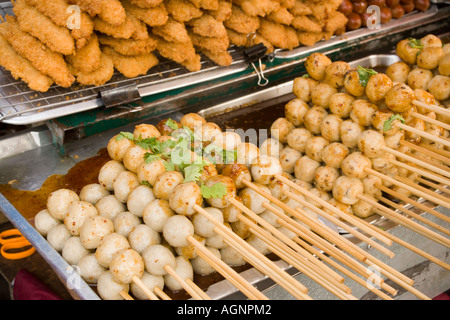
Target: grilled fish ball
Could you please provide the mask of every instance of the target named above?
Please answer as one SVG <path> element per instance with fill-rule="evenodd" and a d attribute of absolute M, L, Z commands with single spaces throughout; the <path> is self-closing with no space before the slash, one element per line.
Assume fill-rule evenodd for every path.
<path fill-rule="evenodd" d="M 414 92 L 408 85 L 404 84 L 395 84 L 391 90 L 389 90 L 385 97 L 385 101 L 386 105 L 391 111 L 399 113 L 407 111 L 412 107 L 412 101 L 415 99 Z"/>
<path fill-rule="evenodd" d="M 311 100 L 314 106 L 320 106 L 326 109 L 330 108 L 329 107 L 331 97 L 339 91 L 334 87 L 327 83 L 323 82 L 322 82 L 315 86 L 311 92 Z"/>
<path fill-rule="evenodd" d="M 71 265 L 77 265 L 77 264 L 81 258 L 90 253 L 90 251 L 85 248 L 81 243 L 80 238 L 77 236 L 73 236 L 66 240 L 62 249 L 61 252 L 62 257 Z"/>
<path fill-rule="evenodd" d="M 345 75 L 344 76 L 344 87 L 346 91 L 350 94 L 355 97 L 359 97 L 364 95 L 365 93 L 365 87 L 361 85 L 359 74 L 357 70 L 356 69 L 352 69 L 348 71 L 347 71 Z"/>
<path fill-rule="evenodd" d="M 172 247 L 170 248 L 174 249 L 175 253 L 186 258 L 190 260 L 198 256 L 197 249 L 194 244 L 189 243 L 188 245 L 181 247 Z M 200 236 L 194 233 L 193 238 L 195 239 L 203 245 L 207 244 L 206 243 L 206 238 Z"/>
<path fill-rule="evenodd" d="M 100 185 L 108 191 L 113 191 L 113 186 L 114 182 L 119 174 L 124 171 L 126 171 L 126 169 L 122 163 L 116 160 L 110 160 L 101 167 L 99 172 L 98 179 Z"/>
<path fill-rule="evenodd" d="M 207 201 L 210 206 L 217 208 L 224 208 L 230 205 L 230 200 L 235 198 L 236 194 L 236 187 L 232 178 L 222 175 L 217 175 L 209 178 L 205 183 L 206 187 L 211 187 L 218 183 L 225 185 L 227 193 L 221 198 L 208 198 Z"/>
<path fill-rule="evenodd" d="M 134 145 L 130 147 L 127 150 L 123 159 L 123 164 L 127 170 L 128 170 L 134 173 L 137 173 L 137 171 L 140 166 L 144 161 L 144 157 L 145 155 L 148 151 L 138 145 Z"/>
<path fill-rule="evenodd" d="M 448 43 L 443 46 L 444 54 L 446 54 L 450 53 L 450 43 Z"/>
<path fill-rule="evenodd" d="M 113 219 L 114 227 L 115 232 L 126 237 L 128 237 L 128 236 L 132 229 L 141 223 L 141 219 L 135 215 L 128 211 L 125 211 L 120 213 Z"/>
<path fill-rule="evenodd" d="M 332 190 L 333 185 L 335 181 L 339 176 L 339 171 L 335 168 L 328 166 L 320 166 L 316 171 L 314 180 L 316 188 L 322 191 L 326 191 L 327 192 Z"/>
<path fill-rule="evenodd" d="M 354 102 L 355 98 L 351 96 L 352 95 L 343 92 L 339 92 L 330 97 L 329 109 L 333 114 L 338 116 L 343 119 L 348 118 L 350 114 L 350 112 L 352 108 L 352 103 Z"/>
<path fill-rule="evenodd" d="M 160 234 L 147 225 L 143 224 L 139 224 L 131 230 L 128 236 L 128 240 L 132 249 L 133 249 L 139 253 L 141 253 L 147 246 L 161 243 L 161 239 Z"/>
<path fill-rule="evenodd" d="M 388 130 L 383 130 L 385 129 L 384 125 L 386 121 L 387 121 L 394 115 L 392 111 L 387 110 L 383 110 L 379 109 L 374 114 L 372 118 L 372 124 L 375 129 L 381 132 L 385 135 L 390 135 L 394 134 L 398 132 L 399 128 L 395 125 L 399 120 L 397 119 L 392 122 L 391 123 L 391 128 Z"/>
<path fill-rule="evenodd" d="M 192 223 L 194 226 L 195 233 L 203 237 L 211 237 L 216 234 L 215 230 L 215 224 L 208 219 L 204 216 L 199 213 L 194 215 L 192 219 Z M 224 220 L 222 211 L 216 208 L 212 207 L 208 207 L 203 210 L 208 212 L 211 216 L 221 224 L 223 224 Z"/>
<path fill-rule="evenodd" d="M 360 200 L 356 203 L 352 205 L 352 210 L 354 215 L 358 217 L 363 219 L 368 217 L 374 214 L 373 207 L 373 206 L 365 201 Z M 369 194 L 362 194 L 366 197 L 369 198 L 374 201 L 377 201 L 374 197 Z"/>
<path fill-rule="evenodd" d="M 347 204 L 341 202 L 336 200 L 335 198 L 332 198 L 327 202 L 337 209 L 342 212 L 350 215 L 353 214 L 352 207 L 351 205 Z M 327 208 L 324 208 L 324 211 L 332 216 L 336 218 L 339 218 L 339 215 Z"/>
<path fill-rule="evenodd" d="M 190 279 L 188 280 L 194 281 L 194 273 L 192 265 L 188 259 L 181 256 L 175 258 L 176 262 L 176 266 L 174 269 L 177 275 L 181 278 L 185 280 Z M 166 286 L 169 289 L 173 291 L 178 291 L 183 289 L 179 282 L 170 275 L 168 274 L 163 276 L 163 280 L 161 284 Z"/>
<path fill-rule="evenodd" d="M 55 219 L 62 220 L 64 219 L 68 211 L 69 206 L 74 202 L 80 200 L 76 192 L 71 190 L 62 188 L 57 190 L 50 193 L 47 199 L 46 205 L 49 212 Z"/>
<path fill-rule="evenodd" d="M 148 290 L 153 291 L 157 287 L 163 290 L 165 284 L 165 279 L 161 276 L 156 276 L 152 275 L 147 272 L 144 272 L 144 273 L 140 279 Z M 133 283 L 130 284 L 130 291 L 134 297 L 135 297 L 140 300 L 149 300 L 149 299 L 148 295 L 144 293 L 140 287 L 133 282 Z M 167 280 L 166 284 L 169 284 Z M 169 287 L 168 285 L 166 286 Z"/>
<path fill-rule="evenodd" d="M 162 233 L 164 238 L 171 246 L 176 247 L 182 247 L 186 246 L 190 244 L 187 238 L 194 234 L 194 226 L 192 222 L 185 216 L 179 215 L 174 215 L 167 219 L 163 226 L 163 230 Z"/>
<path fill-rule="evenodd" d="M 279 154 L 282 148 L 282 145 L 279 140 L 278 140 L 274 138 L 267 138 L 261 145 L 259 151 L 260 149 L 260 155 L 262 156 L 266 156 L 279 157 Z M 256 159 L 253 160 L 256 161 Z"/>
<path fill-rule="evenodd" d="M 369 175 L 362 179 L 364 191 L 365 194 L 373 195 L 381 193 L 381 192 L 377 185 L 381 185 L 382 183 L 381 179 L 378 177 L 373 175 Z"/>
<path fill-rule="evenodd" d="M 230 205 L 226 207 L 221 209 L 223 214 L 224 220 L 224 221 L 229 222 L 234 222 L 238 220 L 237 216 L 242 212 L 238 207 L 233 205 Z M 242 203 L 242 200 L 240 196 L 236 195 L 235 200 L 241 203 Z"/>
<path fill-rule="evenodd" d="M 226 132 L 221 132 L 213 136 L 211 143 L 223 149 L 223 150 L 232 151 L 236 149 L 242 142 L 241 138 L 238 133 L 230 131 L 224 131 Z"/>
<path fill-rule="evenodd" d="M 110 275 L 109 271 L 98 263 L 94 253 L 90 253 L 82 257 L 78 262 L 77 267 L 78 265 L 80 275 L 87 283 L 94 284 L 98 283 L 98 280 L 105 270 Z"/>
<path fill-rule="evenodd" d="M 358 196 L 363 194 L 364 189 L 363 184 L 361 180 L 356 178 L 352 178 L 344 176 L 340 176 L 336 181 L 333 187 L 332 191 L 333 197 L 338 201 L 350 205 L 354 204 L 359 201 Z"/>
<path fill-rule="evenodd" d="M 329 141 L 325 139 L 321 136 L 315 136 L 313 137 L 307 141 L 305 151 L 306 156 L 318 162 L 322 162 L 322 152 L 325 147 L 329 145 Z"/>
<path fill-rule="evenodd" d="M 191 264 L 195 273 L 196 273 L 203 276 L 212 274 L 213 273 L 217 271 L 207 262 L 202 258 L 198 255 L 197 257 L 191 260 Z M 221 259 L 221 255 L 219 250 L 214 248 L 209 247 L 205 247 L 213 254 L 219 259 Z"/>
<path fill-rule="evenodd" d="M 439 62 L 442 57 L 444 56 L 444 52 L 442 48 L 443 47 L 427 47 L 422 50 L 421 50 L 417 56 L 417 60 L 416 62 L 418 67 L 421 68 L 431 70 L 435 69 L 439 66 Z"/>
<path fill-rule="evenodd" d="M 85 186 L 81 189 L 80 194 L 79 193 L 80 200 L 88 202 L 94 205 L 102 198 L 108 195 L 110 195 L 110 192 L 104 188 L 104 187 L 97 183 L 93 183 Z"/>
<path fill-rule="evenodd" d="M 134 189 L 140 185 L 136 174 L 130 171 L 122 171 L 117 177 L 113 184 L 114 195 L 120 202 L 125 203 L 127 202 L 129 196 Z"/>
<path fill-rule="evenodd" d="M 175 257 L 171 251 L 163 245 L 159 244 L 157 245 L 148 246 L 143 252 L 142 257 L 144 260 L 145 270 L 149 273 L 156 276 L 162 276 L 166 274 L 165 267 L 167 265 L 173 268 L 177 267 L 176 266 L 176 261 Z"/>
<path fill-rule="evenodd" d="M 141 184 L 146 182 L 152 186 L 153 186 L 156 180 L 161 174 L 165 172 L 164 160 L 160 159 L 161 160 L 157 160 L 150 163 L 146 163 L 145 161 L 141 164 L 137 171 L 137 175 L 139 183 L 141 183 Z"/>
<path fill-rule="evenodd" d="M 402 61 L 398 61 L 388 66 L 386 70 L 386 75 L 394 82 L 406 83 L 407 81 L 408 75 L 410 74 L 411 70 L 410 66 L 404 62 Z"/>
<path fill-rule="evenodd" d="M 270 201 L 252 189 L 247 187 L 247 188 L 242 189 L 239 194 L 239 195 L 242 199 L 244 205 L 257 214 L 262 213 L 262 212 L 267 209 L 263 206 L 264 203 L 268 203 Z M 270 194 L 270 189 L 265 185 L 256 183 L 256 185 L 260 187 L 261 189 L 269 194 Z"/>
<path fill-rule="evenodd" d="M 404 139 L 404 131 L 400 131 L 400 129 L 397 133 L 390 135 L 386 135 L 385 140 L 386 146 L 389 148 L 394 149 L 398 149 L 400 146 L 400 141 Z"/>
<path fill-rule="evenodd" d="M 300 77 L 298 77 L 293 80 L 293 86 L 292 91 L 295 96 L 298 100 L 305 102 L 309 102 L 311 99 L 311 91 L 315 85 L 317 85 L 316 81 L 310 78 Z"/>
<path fill-rule="evenodd" d="M 294 167 L 296 162 L 302 155 L 300 152 L 290 147 L 285 147 L 280 153 L 280 163 L 283 171 L 290 173 L 294 173 Z"/>
<path fill-rule="evenodd" d="M 237 189 L 245 188 L 245 184 L 242 182 L 244 181 L 251 181 L 252 177 L 251 176 L 250 170 L 243 164 L 238 164 L 235 163 L 231 164 L 226 164 L 222 170 L 222 175 L 227 176 L 233 179 L 234 182 Z"/>
<path fill-rule="evenodd" d="M 345 73 L 351 69 L 350 65 L 346 62 L 342 61 L 335 61 L 328 65 L 325 69 L 325 77 L 324 81 L 330 85 L 335 88 L 338 88 L 343 87 Z"/>
<path fill-rule="evenodd" d="M 331 114 L 326 116 L 323 120 L 321 124 L 320 130 L 321 132 L 321 136 L 330 142 L 333 142 L 340 141 L 339 129 L 340 125 L 343 121 L 343 120 L 340 116 L 333 114 Z"/>
<path fill-rule="evenodd" d="M 440 101 L 444 101 L 450 98 L 450 77 L 441 75 L 437 75 L 433 77 L 433 79 L 429 82 L 428 86 L 428 90 L 436 99 Z"/>
<path fill-rule="evenodd" d="M 287 134 L 294 128 L 295 128 L 294 124 L 293 124 L 285 118 L 281 117 L 279 118 L 273 122 L 270 128 L 271 136 L 276 139 L 282 143 L 285 143 Z"/>
<path fill-rule="evenodd" d="M 140 124 L 135 126 L 133 133 L 134 138 L 137 139 L 149 139 L 147 138 L 158 137 L 162 135 L 154 125 L 146 124 Z"/>
<path fill-rule="evenodd" d="M 370 159 L 365 156 L 360 152 L 353 152 L 346 157 L 342 163 L 341 168 L 342 171 L 346 176 L 361 179 L 367 176 L 365 168 L 371 168 L 372 166 Z"/>
<path fill-rule="evenodd" d="M 400 58 L 402 60 L 406 63 L 410 65 L 412 65 L 416 64 L 416 63 L 417 56 L 421 49 L 413 46 L 411 46 L 410 42 L 412 42 L 408 39 L 405 39 L 398 42 L 396 48 L 396 53 Z"/>
<path fill-rule="evenodd" d="M 120 213 L 126 211 L 126 205 L 120 201 L 113 195 L 109 195 L 99 200 L 95 206 L 100 216 L 102 216 L 108 218 L 112 220 Z"/>
<path fill-rule="evenodd" d="M 357 145 L 359 135 L 364 131 L 364 127 L 353 121 L 349 119 L 344 121 L 343 121 L 340 126 L 340 134 L 341 140 L 344 145 L 349 148 L 355 148 Z"/>
<path fill-rule="evenodd" d="M 268 186 L 269 189 L 272 195 L 273 196 L 280 200 L 284 200 L 287 196 L 285 195 L 285 191 L 290 191 L 290 187 L 281 181 L 274 179 Z M 284 171 L 281 175 L 291 180 L 293 179 L 293 177 L 285 172 Z"/>
<path fill-rule="evenodd" d="M 128 294 L 130 285 L 127 283 L 121 283 L 115 280 L 112 275 L 109 271 L 105 271 L 98 277 L 97 286 L 97 290 L 100 297 L 104 300 L 122 300 L 124 299 L 121 294 L 122 290 Z"/>
<path fill-rule="evenodd" d="M 180 124 L 187 127 L 192 131 L 194 132 L 197 127 L 200 127 L 207 122 L 203 117 L 196 113 L 189 113 L 185 115 L 180 119 Z"/>
<path fill-rule="evenodd" d="M 438 71 L 440 75 L 447 76 L 447 77 L 450 76 L 450 53 L 447 53 L 440 59 L 439 64 Z"/>
<path fill-rule="evenodd" d="M 243 164 L 249 167 L 253 164 L 255 159 L 260 155 L 260 151 L 258 147 L 255 144 L 247 142 L 245 142 L 241 144 L 236 148 L 236 159 L 238 164 Z"/>
<path fill-rule="evenodd" d="M 266 255 L 271 252 L 270 251 L 268 247 L 268 244 L 253 234 L 251 234 L 246 240 L 247 244 L 248 243 L 259 252 L 264 255 Z"/>
<path fill-rule="evenodd" d="M 236 267 L 244 265 L 246 262 L 241 253 L 240 253 L 232 247 L 231 246 L 227 246 L 227 247 L 220 249 L 220 251 L 221 259 L 227 264 L 232 267 Z"/>
<path fill-rule="evenodd" d="M 162 120 L 157 123 L 156 128 L 160 134 L 160 136 L 157 136 L 158 140 L 161 139 L 170 139 L 171 134 L 176 130 L 180 129 L 182 127 L 180 123 L 172 119 L 164 119 Z"/>
<path fill-rule="evenodd" d="M 279 217 L 273 212 L 271 210 L 267 209 L 266 210 L 259 215 L 259 216 L 271 225 L 276 228 L 280 227 L 281 226 L 278 222 Z M 279 207 L 275 205 L 272 205 L 280 211 L 283 212 L 283 210 Z"/>
<path fill-rule="evenodd" d="M 269 156 L 261 156 L 256 159 L 255 164 L 252 165 L 250 170 L 253 180 L 257 183 L 266 185 L 270 183 L 274 179 L 273 175 L 277 174 L 281 174 L 283 170 L 280 162 L 277 158 Z"/>
<path fill-rule="evenodd" d="M 358 148 L 365 156 L 369 158 L 373 158 L 380 157 L 385 152 L 383 149 L 386 145 L 383 135 L 375 130 L 369 129 L 361 133 L 358 138 Z"/>
<path fill-rule="evenodd" d="M 205 142 L 211 142 L 214 136 L 222 132 L 222 131 L 218 125 L 214 123 L 210 122 L 206 122 L 200 127 L 195 128 L 195 129 L 194 133 L 201 138 L 199 139 Z"/>
<path fill-rule="evenodd" d="M 229 245 L 226 243 L 224 238 L 223 235 L 217 233 L 211 237 L 205 238 L 205 244 L 206 246 L 218 249 L 221 249 Z M 231 230 L 232 230 L 230 225 L 229 223 L 225 223 L 223 224 Z"/>
<path fill-rule="evenodd" d="M 163 226 L 167 219 L 175 214 L 173 210 L 171 209 L 168 200 L 156 199 L 151 202 L 144 208 L 143 215 L 143 222 L 157 232 L 162 232 Z"/>
<path fill-rule="evenodd" d="M 152 189 L 145 185 L 140 185 L 131 191 L 131 192 L 127 200 L 127 205 L 128 211 L 134 214 L 139 217 L 142 217 L 144 209 L 149 203 L 156 199 L 153 193 Z"/>
<path fill-rule="evenodd" d="M 84 247 L 88 249 L 93 249 L 97 248 L 100 243 L 105 236 L 113 232 L 114 232 L 114 225 L 111 219 L 106 218 L 101 216 L 97 216 L 89 218 L 85 221 L 80 230 L 80 239 Z"/>
<path fill-rule="evenodd" d="M 426 90 L 428 86 L 428 84 L 431 80 L 433 78 L 433 74 L 432 71 L 426 69 L 420 68 L 414 68 L 409 74 L 406 81 L 403 83 L 407 83 L 413 90 L 415 89 L 419 89 Z"/>
<path fill-rule="evenodd" d="M 153 187 L 153 192 L 155 197 L 161 199 L 168 200 L 170 196 L 173 192 L 173 189 L 178 185 L 183 182 L 184 179 L 183 174 L 177 171 L 166 171 L 158 176 Z"/>
<path fill-rule="evenodd" d="M 313 135 L 310 131 L 304 128 L 296 128 L 292 130 L 291 130 L 287 136 L 287 142 L 288 146 L 302 153 L 305 153 L 306 143 Z"/>
<path fill-rule="evenodd" d="M 339 169 L 341 166 L 342 162 L 349 153 L 349 151 L 348 147 L 347 147 L 341 143 L 337 142 L 333 142 L 327 146 L 322 150 L 322 161 L 329 166 L 335 168 Z"/>
<path fill-rule="evenodd" d="M 364 127 L 371 125 L 372 118 L 374 114 L 378 109 L 377 105 L 366 100 L 362 99 L 357 99 L 352 104 L 352 108 L 350 112 L 350 118 L 356 123 Z"/>
<path fill-rule="evenodd" d="M 421 131 L 425 131 L 426 129 L 426 124 L 424 120 L 417 118 L 415 118 L 408 122 L 408 126 L 409 126 L 416 129 Z M 422 140 L 422 136 L 413 132 L 407 131 L 405 134 L 405 140 L 416 143 L 420 143 Z"/>
<path fill-rule="evenodd" d="M 97 208 L 90 203 L 85 201 L 75 201 L 69 206 L 67 214 L 64 219 L 64 223 L 66 227 L 70 232 L 73 236 L 78 236 L 80 232 L 80 229 L 83 224 L 88 218 L 96 216 L 99 214 Z"/>
<path fill-rule="evenodd" d="M 170 209 L 179 214 L 189 216 L 195 213 L 194 205 L 198 205 L 201 206 L 203 202 L 203 198 L 201 192 L 201 190 L 198 184 L 194 182 L 179 183 L 172 191 L 168 199 Z M 165 209 L 163 209 L 166 215 L 170 213 Z M 160 213 L 158 216 L 163 217 Z M 161 202 L 159 205 L 163 205 Z M 154 222 L 156 223 L 156 219 Z"/>
<path fill-rule="evenodd" d="M 131 140 L 123 137 L 118 134 L 117 134 L 110 139 L 107 145 L 107 151 L 112 160 L 116 160 L 117 161 L 122 162 L 125 155 L 127 151 L 130 147 L 134 145 L 134 142 Z"/>
<path fill-rule="evenodd" d="M 315 105 L 306 112 L 304 119 L 304 123 L 305 127 L 315 135 L 319 135 L 320 133 L 320 127 L 323 120 L 328 114 L 324 107 Z"/>
<path fill-rule="evenodd" d="M 293 209 L 295 209 L 299 207 L 302 208 L 303 206 L 304 205 L 300 203 L 293 199 L 289 197 L 287 197 L 287 198 L 283 200 L 283 203 L 289 207 Z M 305 198 L 300 192 L 295 189 L 292 189 L 291 192 L 295 194 L 298 197 L 303 200 L 305 200 Z M 287 212 L 284 212 L 289 215 L 291 215 Z M 313 189 L 312 188 L 308 189 L 309 190 Z"/>
<path fill-rule="evenodd" d="M 383 171 L 388 169 L 393 166 L 392 161 L 391 163 L 392 160 L 396 160 L 396 157 L 391 153 L 385 152 L 387 153 L 385 153 L 378 157 L 372 158 L 370 160 L 372 164 L 373 169 L 377 171 Z"/>
<path fill-rule="evenodd" d="M 424 48 L 431 47 L 438 47 L 442 48 L 443 46 L 442 42 L 440 38 L 432 34 L 428 34 L 420 39 L 420 41 Z"/>
<path fill-rule="evenodd" d="M 58 224 L 53 227 L 48 231 L 47 236 L 47 240 L 49 243 L 56 251 L 61 252 L 62 249 L 66 241 L 72 236 L 68 229 L 66 228 L 64 224 Z"/>
<path fill-rule="evenodd" d="M 317 161 L 312 159 L 307 156 L 303 156 L 297 161 L 294 169 L 295 177 L 306 182 L 311 183 L 314 181 L 315 174 L 316 170 L 320 167 L 320 162 Z"/>
<path fill-rule="evenodd" d="M 61 220 L 55 218 L 51 215 L 47 209 L 43 209 L 37 213 L 34 219 L 34 225 L 37 230 L 42 236 L 46 237 L 49 230 L 55 226 L 61 224 Z"/>
<path fill-rule="evenodd" d="M 245 239 L 249 237 L 252 233 L 250 231 L 250 227 L 244 223 L 240 220 L 238 220 L 238 221 L 230 223 L 230 225 L 232 229 L 233 232 L 237 234 L 240 238 Z"/>
<path fill-rule="evenodd" d="M 103 238 L 99 245 L 95 251 L 95 256 L 99 264 L 105 268 L 109 268 L 111 262 L 114 256 L 118 253 L 123 250 L 129 249 L 130 245 L 126 237 L 120 234 L 116 233 L 111 233 Z"/>
<path fill-rule="evenodd" d="M 381 101 L 389 90 L 393 87 L 393 81 L 385 74 L 381 73 L 377 73 L 369 78 L 366 87 L 366 94 L 369 99 L 372 103 L 376 103 Z"/>
<path fill-rule="evenodd" d="M 317 52 L 308 56 L 305 62 L 305 67 L 308 74 L 314 79 L 320 81 L 325 79 L 326 73 L 325 74 L 326 67 L 332 63 L 331 59 L 321 53 Z"/>
<path fill-rule="evenodd" d="M 331 199 L 331 195 L 327 192 L 319 189 L 315 187 L 309 190 L 309 192 L 326 202 L 327 202 Z M 318 208 L 322 208 L 323 207 L 321 203 L 311 199 L 312 198 L 306 197 L 305 200 L 306 202 L 310 203 L 316 207 Z"/>

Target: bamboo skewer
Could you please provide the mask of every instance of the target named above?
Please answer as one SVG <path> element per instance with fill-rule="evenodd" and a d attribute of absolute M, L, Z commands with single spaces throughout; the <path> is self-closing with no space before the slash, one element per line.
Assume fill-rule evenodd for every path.
<path fill-rule="evenodd" d="M 428 139 L 442 144 L 450 147 L 450 141 L 446 140 L 448 139 L 438 137 L 431 134 L 427 132 L 423 131 L 417 129 L 401 123 L 399 123 L 396 125 L 400 128 L 405 130 L 416 134 L 420 136 Z"/>
<path fill-rule="evenodd" d="M 158 296 L 164 300 L 172 300 L 161 288 L 157 287 L 156 288 L 155 286 L 154 291 Z"/>
<path fill-rule="evenodd" d="M 409 153 L 411 152 L 406 152 L 405 154 L 412 157 L 413 158 L 420 161 L 425 161 L 431 165 L 444 171 L 450 173 L 450 167 L 437 161 L 435 159 L 423 158 L 422 159 L 420 155 Z M 425 160 L 422 160 L 423 159 Z"/>
<path fill-rule="evenodd" d="M 440 244 L 450 248 L 450 240 L 430 230 L 410 219 L 392 210 L 365 196 L 362 195 L 358 198 L 366 202 L 371 205 L 375 208 L 378 209 L 378 213 L 416 232 Z M 388 204 L 393 204 L 390 200 L 384 199 Z"/>
<path fill-rule="evenodd" d="M 309 300 L 312 298 L 307 295 L 308 289 L 299 282 L 297 281 L 292 281 L 292 277 L 278 267 L 271 261 L 233 232 L 231 231 L 224 225 L 215 220 L 208 212 L 198 205 L 194 205 L 194 209 L 199 213 L 203 215 L 216 226 L 215 231 L 223 236 L 225 241 L 237 251 L 241 253 L 244 258 L 256 268 L 273 279 L 295 297 L 298 299 L 305 299 Z"/>
<path fill-rule="evenodd" d="M 144 284 L 140 278 L 135 275 L 132 280 L 144 293 L 150 300 L 159 300 L 157 296 Z"/>
<path fill-rule="evenodd" d="M 188 239 L 189 242 L 195 246 L 199 255 L 212 266 L 229 281 L 248 297 L 254 300 L 267 300 L 267 297 L 249 283 L 238 273 L 220 259 L 219 259 L 193 237 L 191 235 Z"/>
<path fill-rule="evenodd" d="M 405 159 L 420 166 L 429 170 L 447 177 L 450 178 L 450 173 L 447 171 L 436 167 L 426 162 L 417 159 L 413 157 L 400 152 L 390 148 L 383 146 L 381 149 L 398 157 L 401 158 Z"/>
<path fill-rule="evenodd" d="M 450 130 L 450 125 L 440 121 L 436 120 L 424 115 L 417 112 L 413 112 L 411 115 L 414 117 L 421 119 L 432 124 L 434 124 L 443 128 L 447 130 Z"/>
<path fill-rule="evenodd" d="M 407 169 L 411 171 L 427 177 L 427 178 L 434 179 L 432 180 L 445 184 L 449 184 L 450 186 L 450 180 L 423 169 L 418 168 L 396 160 L 390 160 L 391 163 L 403 168 Z"/>
<path fill-rule="evenodd" d="M 416 177 L 416 180 L 428 186 L 437 190 L 442 191 L 442 192 L 447 194 L 450 195 L 450 190 L 444 186 L 440 185 L 437 184 L 427 180 L 420 177 Z"/>
<path fill-rule="evenodd" d="M 399 144 L 406 146 L 423 154 L 434 158 L 448 165 L 450 165 L 450 158 L 421 146 L 417 145 L 405 140 L 401 140 Z"/>
<path fill-rule="evenodd" d="M 423 102 L 417 100 L 413 100 L 413 104 L 414 104 L 417 106 L 422 107 L 440 114 L 444 116 L 450 116 L 450 111 L 446 109 L 436 105 L 430 105 Z"/>
<path fill-rule="evenodd" d="M 441 155 L 445 157 L 447 157 L 447 159 L 450 159 L 450 152 L 446 150 L 437 148 L 433 148 L 433 147 L 427 144 L 421 142 L 420 147 L 424 148 L 433 152 Z"/>
<path fill-rule="evenodd" d="M 194 299 L 199 300 L 208 300 L 212 299 L 201 290 L 197 290 L 196 286 L 197 285 L 193 286 L 192 285 L 187 283 L 186 280 L 179 276 L 176 272 L 170 265 L 166 265 L 165 267 L 164 265 L 164 270 L 176 280 Z"/>
<path fill-rule="evenodd" d="M 134 300 L 132 296 L 131 298 L 131 294 L 130 296 L 129 293 L 123 290 L 121 290 L 119 294 L 121 295 L 124 300 Z"/>

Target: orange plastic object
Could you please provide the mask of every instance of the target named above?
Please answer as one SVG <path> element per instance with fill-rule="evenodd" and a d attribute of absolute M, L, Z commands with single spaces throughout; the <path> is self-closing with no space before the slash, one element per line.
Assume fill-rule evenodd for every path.
<path fill-rule="evenodd" d="M 34 247 L 32 247 L 31 243 L 22 235 L 18 229 L 11 229 L 0 233 L 0 244 L 3 246 L 0 248 L 0 252 L 3 257 L 10 260 L 16 260 L 25 258 L 30 256 L 36 251 Z M 7 252 L 15 249 L 25 249 L 18 252 Z M 27 249 L 25 248 L 30 247 Z"/>

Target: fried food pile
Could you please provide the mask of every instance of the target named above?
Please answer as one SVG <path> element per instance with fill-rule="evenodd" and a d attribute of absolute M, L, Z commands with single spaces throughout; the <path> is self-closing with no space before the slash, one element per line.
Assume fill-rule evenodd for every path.
<path fill-rule="evenodd" d="M 6 16 L 0 24 L 0 65 L 11 72 L 14 78 L 24 80 L 31 90 L 46 92 L 52 84 L 67 88 L 76 83 L 83 85 L 103 85 L 111 79 L 115 69 L 129 79 L 144 74 L 159 63 L 158 55 L 175 62 L 191 71 L 200 71 L 202 55 L 220 66 L 229 66 L 233 61 L 228 49 L 231 45 L 250 46 L 263 42 L 269 53 L 278 48 L 290 50 L 301 45 L 311 45 L 319 41 L 344 32 L 347 19 L 338 9 L 343 0 L 129 0 L 12 0 L 14 16 Z"/>

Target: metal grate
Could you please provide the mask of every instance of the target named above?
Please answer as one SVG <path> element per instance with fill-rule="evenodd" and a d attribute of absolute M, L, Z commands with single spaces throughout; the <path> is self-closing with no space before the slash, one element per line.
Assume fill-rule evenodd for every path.
<path fill-rule="evenodd" d="M 135 83 L 142 97 L 171 90 L 198 83 L 207 81 L 245 70 L 248 66 L 241 51 L 233 46 L 228 49 L 233 59 L 232 66 L 222 68 L 202 55 L 202 69 L 197 72 L 191 72 L 172 61 L 160 56 L 155 52 L 160 62 L 157 66 L 153 67 L 147 74 L 131 79 L 125 77 L 116 71 L 111 79 L 103 86 L 83 86 L 76 83 L 69 88 L 65 88 L 55 85 L 51 86 L 46 93 L 31 91 L 25 83 L 12 77 L 10 72 L 0 66 L 0 122 L 19 125 L 29 124 L 100 107 L 103 105 L 99 95 L 99 91 Z M 0 13 L 3 18 L 6 14 L 13 15 L 11 2 L 0 2 Z"/>

